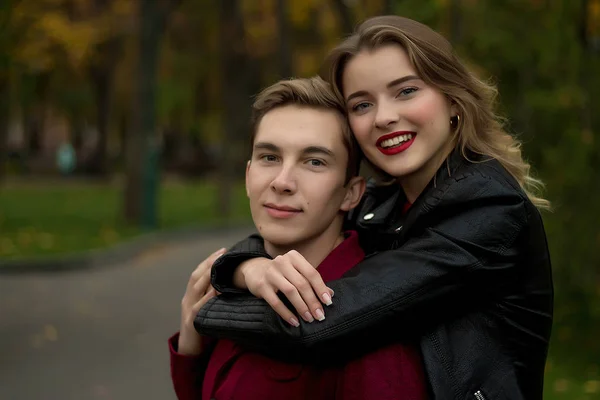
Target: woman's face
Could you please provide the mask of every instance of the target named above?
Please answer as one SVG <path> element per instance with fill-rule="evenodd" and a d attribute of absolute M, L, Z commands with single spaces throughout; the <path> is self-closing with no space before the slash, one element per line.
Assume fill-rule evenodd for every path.
<path fill-rule="evenodd" d="M 350 124 L 359 144 L 367 157 L 374 165 L 398 179 L 406 191 L 405 185 L 423 190 L 451 150 L 451 133 L 450 118 L 457 113 L 446 96 L 420 79 L 411 63 L 405 50 L 400 45 L 390 44 L 371 50 L 362 50 L 347 63 L 342 78 L 343 94 L 346 101 Z"/>

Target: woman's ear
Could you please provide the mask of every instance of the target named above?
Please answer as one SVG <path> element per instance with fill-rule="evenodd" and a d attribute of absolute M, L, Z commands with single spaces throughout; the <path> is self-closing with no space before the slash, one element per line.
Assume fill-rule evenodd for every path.
<path fill-rule="evenodd" d="M 350 179 L 350 180 L 346 185 L 346 192 L 344 200 L 341 205 L 340 208 L 341 211 L 347 212 L 354 208 L 359 204 L 362 197 L 365 191 L 366 187 L 366 183 L 364 177 L 357 176 Z"/>

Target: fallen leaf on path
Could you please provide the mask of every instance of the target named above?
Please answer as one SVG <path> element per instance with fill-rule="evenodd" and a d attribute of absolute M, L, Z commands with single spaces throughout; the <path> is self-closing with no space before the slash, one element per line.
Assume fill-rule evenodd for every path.
<path fill-rule="evenodd" d="M 58 337 L 58 333 L 56 328 L 52 325 L 49 324 L 45 325 L 43 330 L 45 339 L 52 342 L 57 341 Z"/>

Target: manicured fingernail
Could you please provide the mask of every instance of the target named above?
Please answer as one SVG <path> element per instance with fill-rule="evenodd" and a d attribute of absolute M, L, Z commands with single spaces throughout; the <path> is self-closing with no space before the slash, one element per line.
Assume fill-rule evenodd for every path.
<path fill-rule="evenodd" d="M 289 321 L 291 325 L 295 327 L 299 327 L 300 324 L 299 323 L 297 319 L 293 317 L 289 319 L 291 320 Z"/>
<path fill-rule="evenodd" d="M 304 313 L 304 318 L 307 322 L 311 323 L 315 320 L 314 319 L 310 312 L 308 311 Z"/>
<path fill-rule="evenodd" d="M 328 306 L 329 306 L 333 303 L 332 302 L 330 295 L 327 293 L 323 293 L 322 296 L 324 303 Z"/>
<path fill-rule="evenodd" d="M 315 311 L 316 315 L 318 321 L 323 321 L 325 318 L 323 311 L 320 309 L 318 309 Z"/>

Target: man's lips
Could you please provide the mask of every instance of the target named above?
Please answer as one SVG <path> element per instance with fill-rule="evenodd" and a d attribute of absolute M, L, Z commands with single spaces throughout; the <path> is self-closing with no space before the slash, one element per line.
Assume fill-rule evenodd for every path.
<path fill-rule="evenodd" d="M 275 218 L 290 218 L 297 215 L 303 211 L 297 208 L 292 207 L 283 205 L 277 205 L 268 203 L 263 206 L 267 209 L 266 210 L 269 215 Z"/>

